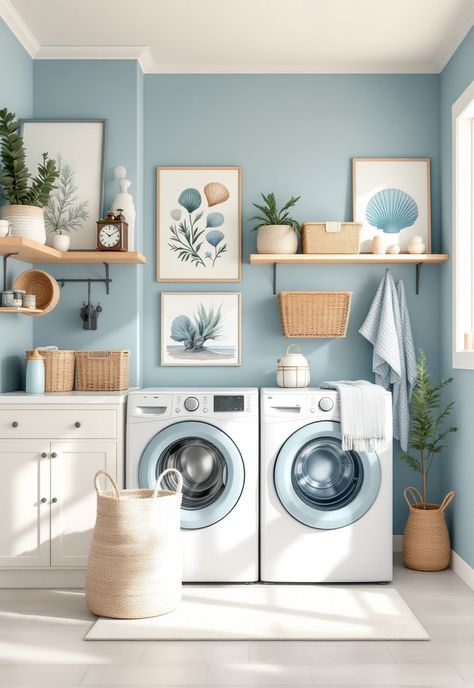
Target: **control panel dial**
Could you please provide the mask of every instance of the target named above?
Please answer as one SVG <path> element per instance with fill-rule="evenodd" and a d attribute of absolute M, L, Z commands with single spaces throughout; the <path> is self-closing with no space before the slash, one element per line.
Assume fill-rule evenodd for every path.
<path fill-rule="evenodd" d="M 199 400 L 195 397 L 191 396 L 186 398 L 184 402 L 184 406 L 187 411 L 192 412 L 196 411 L 199 407 Z"/>
<path fill-rule="evenodd" d="M 334 403 L 332 399 L 328 397 L 322 397 L 319 402 L 319 407 L 321 411 L 327 412 L 333 409 L 334 405 Z"/>

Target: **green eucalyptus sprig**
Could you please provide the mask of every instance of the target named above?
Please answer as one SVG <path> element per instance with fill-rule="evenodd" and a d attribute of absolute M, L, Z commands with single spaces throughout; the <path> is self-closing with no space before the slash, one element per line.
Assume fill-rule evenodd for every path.
<path fill-rule="evenodd" d="M 58 177 L 57 163 L 49 157 L 47 153 L 43 153 L 42 160 L 38 166 L 37 176 L 30 180 L 31 175 L 26 165 L 26 154 L 23 139 L 19 132 L 20 126 L 14 115 L 5 108 L 0 110 L 0 159 L 1 163 L 0 176 L 1 195 L 9 203 L 13 205 L 28 205 L 44 207 L 48 202 L 51 191 L 55 188 L 55 183 Z"/>
<path fill-rule="evenodd" d="M 301 226 L 295 219 L 291 217 L 288 211 L 295 206 L 301 196 L 296 197 L 292 196 L 288 202 L 278 211 L 275 197 L 273 193 L 266 194 L 261 194 L 264 204 L 253 203 L 253 206 L 257 208 L 261 214 L 250 217 L 248 221 L 258 223 L 250 231 L 257 231 L 261 225 L 288 225 L 296 232 L 300 232 Z"/>

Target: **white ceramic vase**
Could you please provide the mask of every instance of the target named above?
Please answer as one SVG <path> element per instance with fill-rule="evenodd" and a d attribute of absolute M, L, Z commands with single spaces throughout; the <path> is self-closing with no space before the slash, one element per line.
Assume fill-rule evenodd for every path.
<path fill-rule="evenodd" d="M 259 227 L 257 234 L 257 250 L 259 254 L 293 254 L 297 252 L 298 246 L 298 236 L 291 226 L 287 225 L 264 225 Z"/>
<path fill-rule="evenodd" d="M 18 236 L 33 240 L 41 244 L 45 244 L 46 238 L 43 209 L 37 206 L 19 205 L 5 205 L 0 208 L 0 217 L 12 224 L 11 236 Z"/>
<path fill-rule="evenodd" d="M 52 247 L 62 252 L 66 252 L 69 250 L 71 241 L 70 236 L 66 234 L 62 234 L 54 233 L 52 240 Z"/>
<path fill-rule="evenodd" d="M 135 249 L 135 231 L 136 211 L 132 195 L 127 191 L 131 184 L 130 180 L 126 179 L 126 168 L 120 165 L 114 169 L 115 179 L 119 186 L 120 191 L 116 193 L 111 206 L 111 210 L 116 211 L 121 209 L 128 225 L 128 250 L 131 251 Z"/>
<path fill-rule="evenodd" d="M 277 382 L 278 386 L 286 388 L 299 388 L 308 386 L 310 382 L 310 371 L 308 361 L 303 355 L 298 344 L 292 344 L 288 346 L 286 353 L 281 358 L 277 360 Z M 296 352 L 291 351 L 292 347 L 296 348 Z"/>

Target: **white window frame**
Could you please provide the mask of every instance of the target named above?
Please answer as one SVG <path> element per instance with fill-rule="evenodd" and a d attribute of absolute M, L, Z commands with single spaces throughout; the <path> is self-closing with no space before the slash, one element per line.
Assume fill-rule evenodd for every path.
<path fill-rule="evenodd" d="M 464 333 L 471 332 L 474 340 L 474 80 L 453 105 L 452 114 L 453 226 L 453 334 L 452 348 L 453 368 L 462 369 L 474 369 L 474 350 L 464 350 Z"/>

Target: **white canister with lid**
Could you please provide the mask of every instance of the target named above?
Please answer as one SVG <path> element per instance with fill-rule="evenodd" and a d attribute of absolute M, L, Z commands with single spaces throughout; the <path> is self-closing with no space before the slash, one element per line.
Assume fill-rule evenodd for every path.
<path fill-rule="evenodd" d="M 296 388 L 308 386 L 310 381 L 310 371 L 308 361 L 303 355 L 298 344 L 290 344 L 287 349 L 286 354 L 277 360 L 277 382 L 278 386 L 286 388 Z M 291 351 L 292 347 L 296 347 L 296 352 Z"/>

